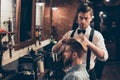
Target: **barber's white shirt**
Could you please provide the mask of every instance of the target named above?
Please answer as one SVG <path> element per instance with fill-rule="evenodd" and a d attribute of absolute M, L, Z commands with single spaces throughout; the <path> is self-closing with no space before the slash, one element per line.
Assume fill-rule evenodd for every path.
<path fill-rule="evenodd" d="M 98 59 L 102 61 L 106 61 L 108 58 L 108 54 L 107 50 L 105 46 L 104 39 L 101 33 L 95 30 L 94 29 L 94 33 L 92 41 L 93 44 L 98 47 L 102 50 L 103 50 L 105 54 L 104 53 L 104 58 L 103 59 L 99 59 L 98 57 Z M 91 56 L 90 60 L 91 58 L 90 63 L 90 69 L 93 69 L 95 64 L 95 61 L 96 57 L 92 51 L 91 52 Z M 86 30 L 85 36 L 89 39 L 91 28 L 89 25 Z M 69 37 L 70 37 L 73 31 L 73 30 L 69 31 L 63 36 L 63 37 L 60 41 L 63 41 L 61 40 L 65 38 L 64 37 Z M 88 58 L 86 56 L 87 52 L 83 57 L 83 64 L 86 64 L 86 59 Z M 79 37 L 78 32 L 77 34 L 77 29 L 75 33 L 74 32 L 74 37 Z"/>

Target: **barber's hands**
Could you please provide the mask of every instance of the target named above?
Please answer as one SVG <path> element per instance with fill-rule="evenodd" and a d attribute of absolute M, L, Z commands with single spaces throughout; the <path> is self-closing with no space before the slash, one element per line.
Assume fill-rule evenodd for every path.
<path fill-rule="evenodd" d="M 70 37 L 65 37 L 62 39 L 62 43 L 65 44 L 66 43 L 69 38 L 70 40 Z"/>
<path fill-rule="evenodd" d="M 80 38 L 82 37 L 77 37 L 75 38 L 82 46 L 84 51 L 86 52 L 88 48 L 87 44 L 84 39 L 86 39 L 84 37 Z"/>
<path fill-rule="evenodd" d="M 91 44 L 91 40 L 90 42 L 84 35 L 84 37 L 83 41 L 86 43 L 87 47 Z"/>
<path fill-rule="evenodd" d="M 87 46 L 91 43 L 84 35 L 82 36 L 76 37 L 75 39 L 79 40 L 81 42 L 86 46 L 89 47 Z"/>

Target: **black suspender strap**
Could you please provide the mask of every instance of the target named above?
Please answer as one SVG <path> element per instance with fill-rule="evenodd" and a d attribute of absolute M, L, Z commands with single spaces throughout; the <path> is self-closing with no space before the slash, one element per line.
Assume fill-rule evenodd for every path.
<path fill-rule="evenodd" d="M 73 31 L 70 37 L 72 38 L 73 37 L 76 30 L 77 29 L 73 30 Z"/>
<path fill-rule="evenodd" d="M 87 55 L 86 66 L 87 71 L 91 70 L 90 69 L 90 59 L 91 55 L 91 51 L 88 47 Z M 94 29 L 91 29 L 90 36 L 89 35 L 89 39 L 92 43 L 92 39 L 94 34 Z"/>

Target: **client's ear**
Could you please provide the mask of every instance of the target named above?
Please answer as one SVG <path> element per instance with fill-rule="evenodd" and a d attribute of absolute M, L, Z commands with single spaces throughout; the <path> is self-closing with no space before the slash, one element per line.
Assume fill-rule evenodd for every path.
<path fill-rule="evenodd" d="M 73 57 L 74 57 L 78 56 L 76 52 L 73 52 Z"/>

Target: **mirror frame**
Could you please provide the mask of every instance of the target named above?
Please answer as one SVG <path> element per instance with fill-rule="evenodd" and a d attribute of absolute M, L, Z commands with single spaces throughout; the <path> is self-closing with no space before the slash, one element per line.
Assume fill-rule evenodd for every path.
<path fill-rule="evenodd" d="M 31 36 L 32 34 L 31 39 L 21 42 L 20 41 L 20 24 L 21 18 L 20 20 L 21 16 L 21 13 L 20 15 L 21 11 L 21 0 L 17 0 L 16 3 L 16 35 L 15 39 L 16 37 L 15 44 L 15 50 L 17 50 L 28 46 L 35 43 L 36 39 L 35 41 L 35 21 L 36 7 L 36 0 L 31 0 L 33 1 L 32 4 L 32 21 L 31 26 L 32 24 L 31 29 Z M 28 15 L 29 15 L 29 14 L 28 13 Z"/>

